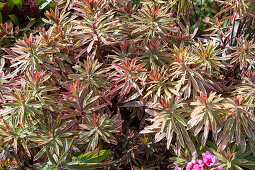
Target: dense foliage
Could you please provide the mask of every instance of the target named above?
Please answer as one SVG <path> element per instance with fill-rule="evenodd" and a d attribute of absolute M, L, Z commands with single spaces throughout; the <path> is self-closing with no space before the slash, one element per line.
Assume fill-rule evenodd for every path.
<path fill-rule="evenodd" d="M 255 169 L 255 68 L 255 2 L 251 0 L 206 0 L 202 1 L 180 0 L 92 0 L 27 1 L 0 0 L 0 89 L 0 167 L 8 169 L 85 169 L 105 168 L 112 169 L 118 168 L 131 169 L 178 169 L 182 168 L 207 169 L 212 164 L 219 169 Z M 28 19 L 30 29 L 19 30 L 25 25 L 16 26 Z M 205 160 L 198 160 L 201 154 Z M 20 13 L 15 17 L 15 11 Z"/>

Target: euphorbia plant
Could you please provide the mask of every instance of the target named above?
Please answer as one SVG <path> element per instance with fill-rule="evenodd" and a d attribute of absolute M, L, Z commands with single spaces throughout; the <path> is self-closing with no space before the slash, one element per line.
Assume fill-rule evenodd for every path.
<path fill-rule="evenodd" d="M 114 83 L 115 81 L 116 87 L 110 92 L 112 93 L 117 91 L 121 89 L 120 95 L 121 93 L 121 99 L 131 91 L 131 88 L 134 88 L 142 97 L 142 94 L 139 84 L 143 84 L 145 80 L 144 77 L 146 70 L 144 69 L 145 63 L 137 64 L 136 65 L 137 58 L 132 59 L 130 63 L 129 58 L 125 58 L 125 60 L 123 60 L 121 65 L 115 64 L 113 64 L 113 66 L 116 70 L 117 71 L 112 77 L 111 79 Z"/>
<path fill-rule="evenodd" d="M 174 24 L 175 26 L 174 20 L 176 19 L 170 16 L 172 15 L 169 15 L 169 6 L 165 7 L 164 8 L 161 4 L 157 4 L 149 5 L 147 4 L 142 7 L 140 14 L 139 12 L 140 15 L 133 15 L 132 17 L 136 19 L 135 26 L 136 27 L 132 32 L 132 34 L 137 34 L 137 38 L 144 38 L 146 42 L 152 38 L 155 37 L 159 37 L 164 40 L 167 37 L 163 36 L 168 33 L 174 32 L 175 31 Z"/>
<path fill-rule="evenodd" d="M 87 87 L 88 89 L 88 82 L 84 85 L 80 84 L 80 79 L 75 82 L 75 83 L 64 86 L 64 88 L 68 90 L 68 92 L 63 92 L 65 96 L 64 95 L 64 100 L 60 100 L 63 105 L 60 110 L 63 110 L 65 114 L 64 118 L 76 117 L 80 123 L 84 121 L 85 114 L 89 114 L 97 111 L 101 109 L 107 105 L 108 104 L 104 104 L 100 105 L 95 101 L 99 100 L 100 96 L 93 96 L 93 91 L 88 92 Z M 71 112 L 72 114 L 68 113 Z"/>
<path fill-rule="evenodd" d="M 17 169 L 35 169 L 38 162 L 42 166 L 46 163 L 53 169 L 87 167 L 87 163 L 71 157 L 81 152 L 100 149 L 111 150 L 112 155 L 107 162 L 108 169 L 167 169 L 170 161 L 174 160 L 173 164 L 185 168 L 188 162 L 187 169 L 221 169 L 220 163 L 224 169 L 245 168 L 254 169 L 255 139 L 254 94 L 254 45 L 255 29 L 254 14 L 255 4 L 252 0 L 210 1 L 192 2 L 188 0 L 86 0 L 56 1 L 57 8 L 45 12 L 36 0 L 0 0 L 0 12 L 5 23 L 0 25 L 1 62 L 0 67 L 0 140 L 0 161 L 0 166 L 11 168 L 10 164 L 2 166 L 8 159 L 13 158 L 17 161 Z M 36 24 L 44 11 L 46 18 L 41 20 L 45 23 L 37 27 L 30 26 Z M 20 29 L 9 22 L 16 24 L 27 25 L 31 29 Z M 48 8 L 51 3 L 39 0 L 43 7 Z M 73 145 L 72 149 L 66 144 L 72 140 Z M 216 157 L 205 151 L 210 151 L 219 158 L 219 164 Z M 21 11 L 22 15 L 17 15 L 13 11 Z M 205 34 L 205 28 L 212 33 Z M 235 143 L 238 148 L 231 147 Z M 203 158 L 198 157 L 204 152 Z"/>
<path fill-rule="evenodd" d="M 212 135 L 216 141 L 217 137 L 218 131 L 222 123 L 221 118 L 221 113 L 224 112 L 223 108 L 223 104 L 224 100 L 221 96 L 217 96 L 215 92 L 214 93 L 210 93 L 208 97 L 201 93 L 199 97 L 196 98 L 198 99 L 190 104 L 195 107 L 191 114 L 191 118 L 188 122 L 188 127 L 191 128 L 196 126 L 195 131 L 194 130 L 195 135 L 198 135 L 201 130 L 204 129 L 203 134 L 202 140 L 202 144 L 205 145 L 209 134 L 209 130 L 212 130 Z"/>
<path fill-rule="evenodd" d="M 167 96 L 163 96 L 159 99 L 158 103 L 152 104 L 148 104 L 150 108 L 146 109 L 147 113 L 151 115 L 152 118 L 150 120 L 152 123 L 152 125 L 144 127 L 146 128 L 139 133 L 143 133 L 141 134 L 151 133 L 155 134 L 155 141 L 160 141 L 164 138 L 168 139 L 166 144 L 168 150 L 169 149 L 171 145 L 173 139 L 176 138 L 176 146 L 175 148 L 179 156 L 181 147 L 183 147 L 183 148 L 187 146 L 192 154 L 196 156 L 197 152 L 193 143 L 186 129 L 187 124 L 185 120 L 187 113 L 189 113 L 189 110 L 184 102 L 173 96 L 174 97 Z"/>

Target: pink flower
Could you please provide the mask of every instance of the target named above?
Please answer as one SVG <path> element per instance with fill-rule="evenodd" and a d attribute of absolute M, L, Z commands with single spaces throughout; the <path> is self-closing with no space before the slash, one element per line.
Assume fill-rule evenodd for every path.
<path fill-rule="evenodd" d="M 176 170 L 181 170 L 181 168 L 177 166 L 173 169 Z"/>
<path fill-rule="evenodd" d="M 208 151 L 204 152 L 206 153 L 202 153 L 202 157 L 204 158 L 212 156 L 210 155 L 212 154 Z"/>
<path fill-rule="evenodd" d="M 191 162 L 194 164 L 198 164 L 198 163 L 197 159 L 193 159 Z"/>
<path fill-rule="evenodd" d="M 219 162 L 219 160 L 217 156 L 212 156 L 212 162 L 215 164 Z"/>
<path fill-rule="evenodd" d="M 208 166 L 212 166 L 214 164 L 219 162 L 219 161 L 217 156 L 212 156 L 210 152 L 208 150 L 207 152 L 202 154 L 203 158 L 203 162 Z"/>
<path fill-rule="evenodd" d="M 194 163 L 190 162 L 186 165 L 186 170 L 192 170 L 193 166 L 193 164 Z"/>
<path fill-rule="evenodd" d="M 223 166 L 221 165 L 215 168 L 213 169 L 216 170 L 225 170 L 221 167 Z"/>
<path fill-rule="evenodd" d="M 204 164 L 203 160 L 198 160 L 198 164 L 202 166 L 203 168 L 205 166 L 205 162 Z"/>
<path fill-rule="evenodd" d="M 194 165 L 192 170 L 203 170 L 203 167 L 201 165 L 197 164 L 195 165 Z"/>

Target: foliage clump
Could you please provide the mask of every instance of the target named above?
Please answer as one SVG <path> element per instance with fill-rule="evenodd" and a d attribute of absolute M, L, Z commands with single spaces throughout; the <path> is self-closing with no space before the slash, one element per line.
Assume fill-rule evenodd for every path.
<path fill-rule="evenodd" d="M 206 162 L 206 168 L 212 165 L 209 162 L 213 160 L 217 169 L 254 169 L 255 165 L 255 90 L 255 41 L 255 3 L 250 0 L 215 1 L 167 0 L 108 0 L 32 1 L 24 1 L 0 0 L 0 129 L 0 166 L 7 169 L 42 168 L 54 169 L 103 168 L 147 169 L 151 168 L 168 169 L 180 167 L 184 168 L 187 164 L 199 166 Z M 29 29 L 21 29 L 23 20 L 29 20 Z M 204 161 L 197 162 L 199 154 L 204 156 Z M 20 16 L 14 15 L 16 10 L 20 11 Z"/>

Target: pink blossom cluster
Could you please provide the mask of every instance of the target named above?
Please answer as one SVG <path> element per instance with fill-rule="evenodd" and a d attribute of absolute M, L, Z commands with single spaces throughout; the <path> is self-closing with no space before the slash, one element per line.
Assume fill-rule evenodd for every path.
<path fill-rule="evenodd" d="M 209 170 L 209 168 L 213 166 L 213 165 L 218 163 L 219 161 L 218 157 L 216 156 L 212 156 L 210 152 L 208 151 L 202 154 L 203 160 L 200 160 L 194 159 L 186 165 L 186 170 Z M 210 169 L 217 170 L 225 170 L 222 167 L 222 165 L 219 166 L 214 168 L 212 168 Z M 177 167 L 174 168 L 174 170 L 181 170 L 181 168 L 177 166 Z"/>

